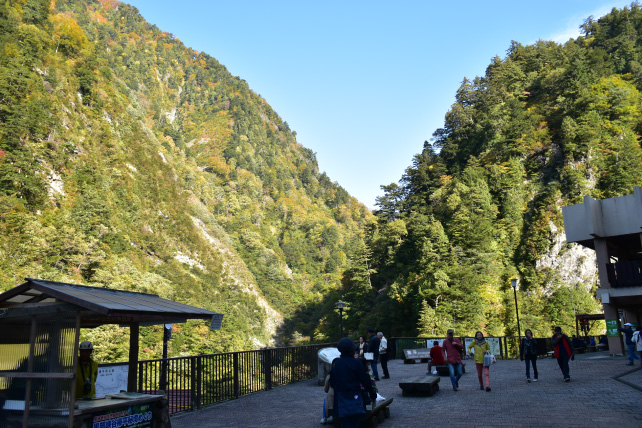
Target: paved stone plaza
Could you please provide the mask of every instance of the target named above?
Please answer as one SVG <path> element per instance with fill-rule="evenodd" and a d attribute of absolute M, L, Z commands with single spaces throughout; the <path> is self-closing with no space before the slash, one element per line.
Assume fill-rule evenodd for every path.
<path fill-rule="evenodd" d="M 380 394 L 387 398 L 393 397 L 390 418 L 376 426 L 383 428 L 412 428 L 445 425 L 470 428 L 483 427 L 606 427 L 613 428 L 642 427 L 642 371 L 637 360 L 635 367 L 625 366 L 628 359 L 599 352 L 579 355 L 570 364 L 571 382 L 564 383 L 556 360 L 548 358 L 538 360 L 539 383 L 526 383 L 524 363 L 517 360 L 498 361 L 491 369 L 491 392 L 480 391 L 474 364 L 469 359 L 466 373 L 461 379 L 459 392 L 453 391 L 448 377 L 441 377 L 440 390 L 434 397 L 402 397 L 398 383 L 402 378 L 426 373 L 426 364 L 405 364 L 400 360 L 389 361 L 391 379 L 377 382 Z M 320 422 L 324 392 L 315 379 L 277 388 L 208 407 L 204 410 L 176 415 L 172 419 L 173 428 L 186 428 L 227 427 L 231 428 L 286 427 L 324 427 Z"/>

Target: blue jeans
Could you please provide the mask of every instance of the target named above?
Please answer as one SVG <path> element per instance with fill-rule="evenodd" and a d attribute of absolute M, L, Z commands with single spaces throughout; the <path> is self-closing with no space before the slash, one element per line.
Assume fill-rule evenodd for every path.
<path fill-rule="evenodd" d="M 378 360 L 379 355 L 375 355 L 374 354 L 373 359 L 371 362 L 371 369 L 374 376 L 375 380 L 378 380 L 379 378 L 377 366 Z"/>
<path fill-rule="evenodd" d="M 534 374 L 534 379 L 538 379 L 538 373 L 536 363 L 537 359 L 537 355 L 527 355 L 525 356 L 524 356 L 526 367 L 526 376 L 529 380 L 530 378 L 530 367 L 531 363 L 532 363 Z"/>
<path fill-rule="evenodd" d="M 457 384 L 460 378 L 462 377 L 463 373 L 462 364 L 460 363 L 451 364 L 449 363 L 448 365 L 451 382 L 453 387 L 457 387 Z M 457 373 L 456 377 L 455 373 Z"/>
<path fill-rule="evenodd" d="M 637 354 L 636 349 L 636 344 L 632 343 L 634 344 L 629 345 L 627 344 L 629 363 L 629 364 L 633 364 L 634 360 L 634 358 L 638 360 L 642 358 Z"/>

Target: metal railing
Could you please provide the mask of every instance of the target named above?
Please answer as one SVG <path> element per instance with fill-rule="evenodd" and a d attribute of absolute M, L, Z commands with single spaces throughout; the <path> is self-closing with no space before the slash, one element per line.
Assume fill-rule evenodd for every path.
<path fill-rule="evenodd" d="M 241 397 L 241 396 L 312 378 L 318 374 L 317 354 L 320 349 L 336 344 L 319 344 L 296 347 L 268 348 L 259 350 L 172 358 L 140 361 L 138 368 L 138 391 L 144 393 L 154 393 L 161 390 L 165 391 L 169 401 L 170 413 L 199 409 L 204 406 Z"/>
<path fill-rule="evenodd" d="M 444 340 L 445 337 L 397 337 L 389 339 L 389 348 L 392 349 L 391 355 L 397 359 L 404 359 L 403 349 L 418 349 L 427 348 L 427 341 L 440 340 Z M 517 336 L 499 336 L 499 343 L 500 358 L 504 359 L 519 358 L 519 348 L 520 338 Z M 538 338 L 538 355 L 545 355 L 552 350 L 551 342 L 551 338 Z M 460 338 L 463 344 L 463 337 Z"/>

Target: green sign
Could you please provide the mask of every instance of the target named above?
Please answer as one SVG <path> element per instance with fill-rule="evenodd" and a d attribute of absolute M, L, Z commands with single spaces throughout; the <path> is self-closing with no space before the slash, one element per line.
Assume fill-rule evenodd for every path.
<path fill-rule="evenodd" d="M 605 320 L 606 324 L 607 336 L 612 337 L 617 337 L 619 336 L 618 327 L 618 320 Z"/>

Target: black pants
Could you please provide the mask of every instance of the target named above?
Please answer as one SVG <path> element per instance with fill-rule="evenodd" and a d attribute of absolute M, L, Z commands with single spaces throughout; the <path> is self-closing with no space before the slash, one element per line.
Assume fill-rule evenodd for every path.
<path fill-rule="evenodd" d="M 569 357 L 560 355 L 558 359 L 557 360 L 563 375 L 564 379 L 570 379 L 569 368 Z"/>
<path fill-rule="evenodd" d="M 387 353 L 382 353 L 379 355 L 380 359 L 381 365 L 383 372 L 383 376 L 385 377 L 389 377 L 388 367 L 387 364 L 388 360 L 388 356 Z"/>
<path fill-rule="evenodd" d="M 524 356 L 526 367 L 526 377 L 530 379 L 530 365 L 532 364 L 534 372 L 534 379 L 538 379 L 538 372 L 536 364 L 537 360 L 537 355 L 526 355 Z"/>

